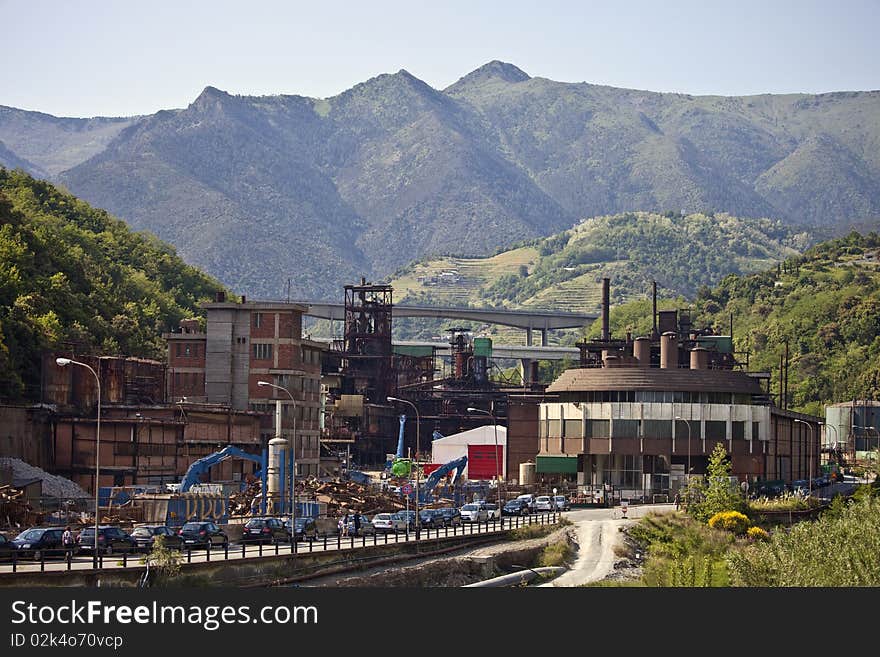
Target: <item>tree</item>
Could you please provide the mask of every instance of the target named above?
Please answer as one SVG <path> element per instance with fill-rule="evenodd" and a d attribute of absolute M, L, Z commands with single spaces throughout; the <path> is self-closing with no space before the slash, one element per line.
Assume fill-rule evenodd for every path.
<path fill-rule="evenodd" d="M 740 487 L 732 482 L 730 478 L 731 464 L 723 444 L 719 442 L 715 446 L 709 458 L 706 481 L 698 480 L 693 481 L 686 492 L 688 503 L 687 510 L 690 515 L 701 522 L 706 522 L 715 514 L 728 511 L 738 511 L 744 514 L 748 508 Z"/>

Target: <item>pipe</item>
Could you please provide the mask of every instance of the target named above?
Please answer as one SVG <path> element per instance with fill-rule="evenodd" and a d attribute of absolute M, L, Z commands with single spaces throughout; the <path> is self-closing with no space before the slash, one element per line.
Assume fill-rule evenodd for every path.
<path fill-rule="evenodd" d="M 652 281 L 652 297 L 653 301 L 652 312 L 653 323 L 652 334 L 652 339 L 657 339 L 658 335 L 657 320 L 657 288 L 656 281 Z"/>
<path fill-rule="evenodd" d="M 532 580 L 539 576 L 547 576 L 554 577 L 560 575 L 567 570 L 563 567 L 541 567 L 533 569 L 524 570 L 504 575 L 470 584 L 464 586 L 464 588 L 473 587 L 500 587 L 515 586 Z"/>

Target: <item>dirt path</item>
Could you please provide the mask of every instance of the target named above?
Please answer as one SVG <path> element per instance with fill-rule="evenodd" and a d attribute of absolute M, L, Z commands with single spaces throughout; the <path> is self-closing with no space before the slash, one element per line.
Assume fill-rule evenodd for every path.
<path fill-rule="evenodd" d="M 576 538 L 578 545 L 576 560 L 571 569 L 562 575 L 539 586 L 550 587 L 556 586 L 563 587 L 577 586 L 606 579 L 614 570 L 614 564 L 620 558 L 613 552 L 616 545 L 623 544 L 621 528 L 634 523 L 647 512 L 672 510 L 672 505 L 653 505 L 641 507 L 631 507 L 625 519 L 620 516 L 620 510 L 581 512 L 573 512 L 566 515 L 575 525 Z"/>

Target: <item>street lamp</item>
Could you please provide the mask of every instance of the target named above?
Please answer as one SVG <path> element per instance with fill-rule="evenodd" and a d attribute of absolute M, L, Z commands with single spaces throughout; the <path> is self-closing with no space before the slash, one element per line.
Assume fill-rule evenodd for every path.
<path fill-rule="evenodd" d="M 500 479 L 502 479 L 502 473 L 499 468 L 498 459 L 497 424 L 498 426 L 497 419 L 492 412 L 472 407 L 468 407 L 467 410 L 470 413 L 478 413 L 487 415 L 491 417 L 493 421 L 495 449 L 495 471 L 497 479 L 497 493 L 499 513 L 500 513 L 502 508 Z"/>
<path fill-rule="evenodd" d="M 813 468 L 812 456 L 813 428 L 811 424 L 805 421 L 795 418 L 792 421 L 806 425 L 810 431 L 810 444 L 808 447 L 810 473 L 808 473 L 808 494 L 812 496 L 812 482 L 814 473 Z"/>
<path fill-rule="evenodd" d="M 63 367 L 71 364 L 83 367 L 89 370 L 95 378 L 97 387 L 97 415 L 96 438 L 95 463 L 95 524 L 94 547 L 93 563 L 97 568 L 98 550 L 99 522 L 99 461 L 101 414 L 101 391 L 100 378 L 94 369 L 85 363 L 62 357 L 58 357 L 56 360 L 57 365 Z"/>
<path fill-rule="evenodd" d="M 295 543 L 295 511 L 295 471 L 296 465 L 295 458 L 296 436 L 296 401 L 288 389 L 283 387 L 266 381 L 260 380 L 257 386 L 275 388 L 286 393 L 293 405 L 293 419 L 292 438 L 290 455 L 291 461 L 290 495 L 291 515 L 291 543 Z M 281 427 L 279 421 L 278 436 L 281 437 Z"/>
<path fill-rule="evenodd" d="M 691 467 L 691 426 L 689 421 L 679 416 L 675 416 L 675 419 L 683 421 L 687 424 L 688 430 L 688 448 L 686 482 L 686 484 L 689 488 L 689 482 Z"/>
<path fill-rule="evenodd" d="M 416 414 L 416 460 L 418 460 L 420 448 L 420 417 L 418 407 L 411 401 L 391 396 L 387 396 L 387 401 L 405 403 L 413 407 Z M 420 531 L 419 503 L 419 486 L 418 467 L 416 464 L 415 471 L 416 478 L 415 501 L 415 517 L 416 537 L 418 538 Z"/>

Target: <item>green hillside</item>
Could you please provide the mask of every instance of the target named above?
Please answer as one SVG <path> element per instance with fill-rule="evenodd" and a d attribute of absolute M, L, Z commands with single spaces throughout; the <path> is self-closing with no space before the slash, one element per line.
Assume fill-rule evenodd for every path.
<path fill-rule="evenodd" d="M 180 319 L 200 313 L 197 304 L 224 289 L 218 282 L 183 262 L 171 247 L 151 235 L 131 232 L 123 222 L 45 182 L 36 180 L 23 172 L 0 169 L 0 399 L 35 399 L 40 381 L 40 350 L 51 348 L 157 358 L 163 358 L 162 333 L 176 327 Z"/>
<path fill-rule="evenodd" d="M 714 215 L 634 212 L 588 219 L 569 230 L 529 242 L 487 258 L 442 258 L 420 261 L 398 271 L 391 279 L 397 301 L 415 303 L 557 309 L 571 311 L 598 312 L 602 277 L 612 278 L 612 300 L 617 303 L 645 295 L 654 279 L 663 295 L 693 297 L 700 286 L 714 283 L 730 273 L 756 273 L 805 249 L 809 244 L 809 235 L 792 231 L 776 221 L 739 219 L 726 214 Z"/>

